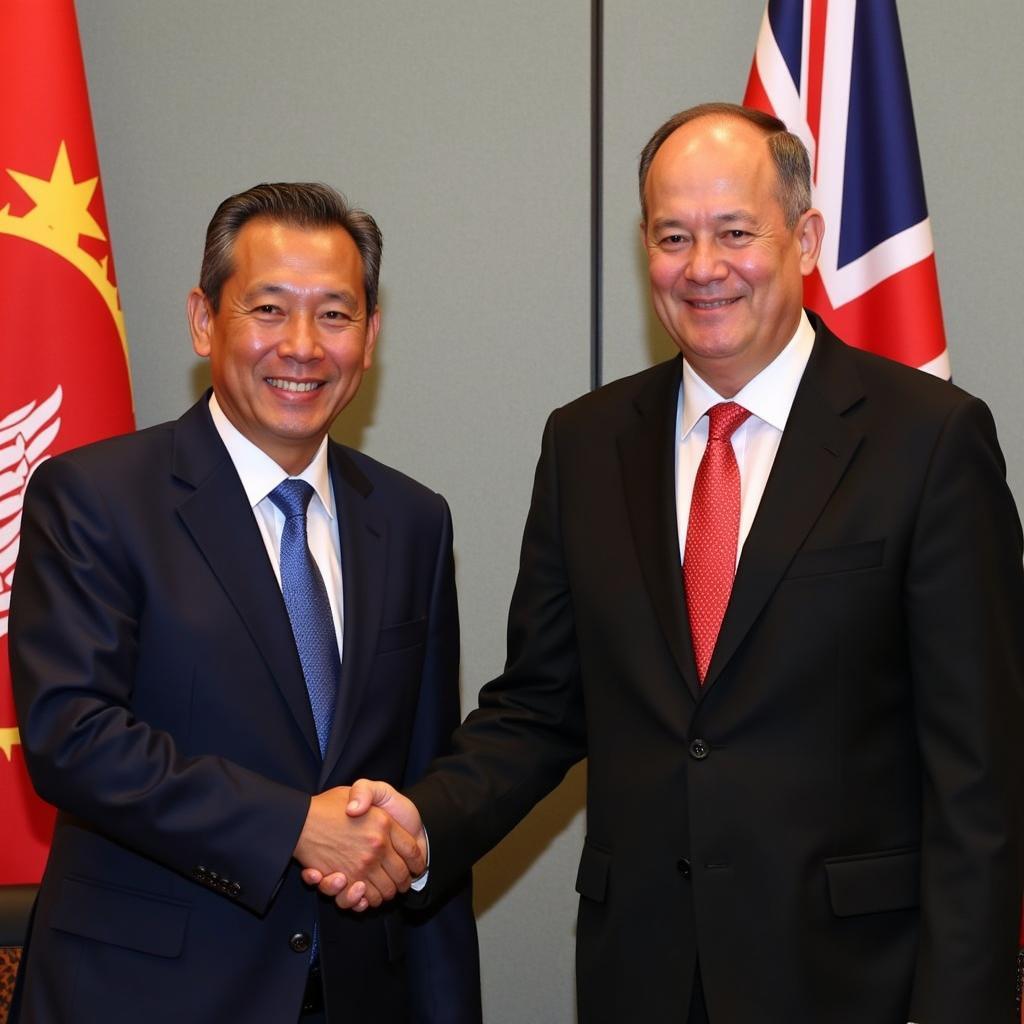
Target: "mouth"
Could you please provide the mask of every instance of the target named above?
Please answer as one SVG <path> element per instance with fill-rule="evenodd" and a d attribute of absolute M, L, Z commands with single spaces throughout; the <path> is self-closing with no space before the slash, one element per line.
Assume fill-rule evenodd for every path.
<path fill-rule="evenodd" d="M 320 381 L 298 381 L 279 378 L 264 378 L 267 384 L 276 389 L 288 392 L 297 393 L 306 393 L 314 391 L 323 386 L 324 382 Z"/>
<path fill-rule="evenodd" d="M 704 300 L 685 300 L 690 307 L 699 310 L 713 311 L 727 307 L 739 301 L 738 297 L 730 299 Z"/>

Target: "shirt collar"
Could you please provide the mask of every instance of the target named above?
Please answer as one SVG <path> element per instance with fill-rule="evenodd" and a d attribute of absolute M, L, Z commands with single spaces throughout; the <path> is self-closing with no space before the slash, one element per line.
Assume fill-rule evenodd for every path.
<path fill-rule="evenodd" d="M 750 411 L 754 416 L 779 430 L 783 430 L 814 343 L 815 331 L 804 311 L 792 338 L 774 360 L 750 381 L 731 399 L 724 399 L 700 377 L 684 358 L 681 392 L 682 405 L 679 436 L 683 440 L 712 406 L 727 401 L 734 401 Z"/>
<path fill-rule="evenodd" d="M 262 450 L 242 434 L 230 421 L 219 404 L 215 394 L 211 394 L 209 408 L 214 425 L 226 448 L 242 483 L 251 507 L 258 505 L 276 486 L 289 477 L 288 473 Z M 296 478 L 304 480 L 312 486 L 329 517 L 334 519 L 335 507 L 329 472 L 326 435 L 311 462 Z"/>

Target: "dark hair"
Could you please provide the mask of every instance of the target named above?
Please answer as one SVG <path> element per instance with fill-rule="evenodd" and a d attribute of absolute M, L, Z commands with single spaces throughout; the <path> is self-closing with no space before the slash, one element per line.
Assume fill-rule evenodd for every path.
<path fill-rule="evenodd" d="M 702 117 L 735 118 L 747 121 L 763 132 L 778 176 L 777 196 L 785 215 L 787 226 L 793 228 L 801 214 L 811 207 L 810 163 L 807 151 L 799 137 L 789 131 L 781 120 L 761 111 L 725 102 L 711 102 L 692 107 L 675 114 L 657 129 L 642 151 L 639 164 L 639 186 L 641 209 L 645 222 L 647 214 L 645 195 L 645 185 L 651 163 L 662 144 L 680 127 Z"/>
<path fill-rule="evenodd" d="M 376 309 L 383 237 L 371 214 L 349 206 L 344 196 L 329 186 L 319 183 L 263 183 L 227 198 L 217 208 L 208 226 L 199 283 L 214 312 L 218 311 L 223 284 L 233 271 L 233 247 L 239 231 L 250 220 L 261 218 L 306 229 L 340 227 L 352 237 L 362 259 L 364 289 L 368 316 Z"/>

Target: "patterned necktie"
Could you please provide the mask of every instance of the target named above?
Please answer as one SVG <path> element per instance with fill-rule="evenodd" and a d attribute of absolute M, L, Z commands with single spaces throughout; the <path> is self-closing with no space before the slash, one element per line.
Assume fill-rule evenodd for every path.
<path fill-rule="evenodd" d="M 700 683 L 704 681 L 729 600 L 735 573 L 740 514 L 740 475 L 731 441 L 732 434 L 749 416 L 751 412 L 730 401 L 713 406 L 708 412 L 709 424 L 707 445 L 696 475 L 690 508 L 683 564 L 683 573 L 693 646 Z"/>
<path fill-rule="evenodd" d="M 307 541 L 307 508 L 314 492 L 310 483 L 297 479 L 285 479 L 268 496 L 286 517 L 281 538 L 280 559 L 282 591 L 305 680 L 314 719 L 321 755 L 325 754 L 336 702 L 340 673 L 340 661 L 336 634 L 326 587 L 313 559 Z"/>

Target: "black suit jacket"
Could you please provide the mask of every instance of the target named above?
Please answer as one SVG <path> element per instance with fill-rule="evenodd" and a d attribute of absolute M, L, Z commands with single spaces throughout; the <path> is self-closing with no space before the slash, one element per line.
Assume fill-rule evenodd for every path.
<path fill-rule="evenodd" d="M 456 753 L 409 791 L 429 827 L 433 892 L 496 842 L 580 757 L 589 756 L 586 839 L 578 875 L 577 981 L 582 1024 L 682 1020 L 698 957 L 711 1021 L 733 1024 L 760 1021 L 812 1024 L 1011 1024 L 1022 879 L 1020 753 L 1024 731 L 1024 591 L 1021 532 L 986 406 L 947 383 L 843 346 L 821 324 L 738 568 L 735 585 L 705 685 L 698 687 L 682 585 L 674 497 L 675 409 L 681 373 L 678 359 L 613 384 L 556 411 L 547 425 L 509 620 L 507 666 L 455 737 Z"/>
<path fill-rule="evenodd" d="M 70 452 L 41 465 L 28 487 L 10 622 L 13 680 L 25 755 L 36 789 L 60 811 L 30 938 L 22 989 L 22 1019 L 37 1024 L 64 1022 L 295 1022 L 309 966 L 309 937 L 317 918 L 329 1017 L 347 1022 L 472 1022 L 480 1019 L 476 934 L 466 886 L 436 914 L 418 917 L 395 910 L 344 915 L 303 885 L 291 856 L 312 794 L 365 775 L 410 783 L 441 753 L 458 718 L 458 626 L 449 513 L 442 497 L 359 453 L 331 443 L 328 459 L 338 512 L 344 583 L 344 648 L 339 698 L 327 755 L 321 760 L 304 680 L 283 599 L 239 478 L 213 426 L 205 397 L 178 421 Z"/>

